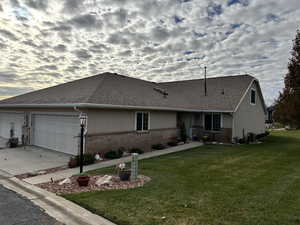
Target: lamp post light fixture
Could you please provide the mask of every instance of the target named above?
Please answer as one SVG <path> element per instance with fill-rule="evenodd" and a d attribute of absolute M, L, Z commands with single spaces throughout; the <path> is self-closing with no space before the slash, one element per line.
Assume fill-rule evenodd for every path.
<path fill-rule="evenodd" d="M 81 113 L 79 117 L 80 121 L 81 130 L 80 141 L 80 173 L 84 172 L 83 171 L 83 151 L 84 137 L 84 133 L 87 117 L 86 115 Z"/>

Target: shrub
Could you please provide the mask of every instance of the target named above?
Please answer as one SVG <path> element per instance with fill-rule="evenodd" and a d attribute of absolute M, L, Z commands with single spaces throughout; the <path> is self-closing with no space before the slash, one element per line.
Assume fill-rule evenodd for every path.
<path fill-rule="evenodd" d="M 105 158 L 110 159 L 114 159 L 121 158 L 123 156 L 123 152 L 122 148 L 119 148 L 119 149 L 106 152 L 104 155 Z"/>
<path fill-rule="evenodd" d="M 260 139 L 265 137 L 269 135 L 271 133 L 267 131 L 264 133 L 263 133 L 256 135 L 256 139 Z"/>
<path fill-rule="evenodd" d="M 138 148 L 132 148 L 128 151 L 131 153 L 135 153 L 142 154 L 144 153 L 144 151 Z"/>
<path fill-rule="evenodd" d="M 238 141 L 239 144 L 245 144 L 246 142 L 244 138 L 240 138 Z"/>
<path fill-rule="evenodd" d="M 154 144 L 156 145 L 152 145 L 152 149 L 156 150 L 160 150 L 165 149 L 165 146 L 162 144 Z"/>
<path fill-rule="evenodd" d="M 255 134 L 250 132 L 249 134 L 248 132 L 248 141 L 250 142 L 254 142 L 255 140 L 256 135 Z"/>
<path fill-rule="evenodd" d="M 94 156 L 95 155 L 90 153 L 86 153 L 84 154 L 83 155 L 83 165 L 88 165 L 92 164 L 96 161 Z M 79 166 L 80 164 L 80 157 L 78 154 L 77 156 L 71 157 L 68 164 L 69 168 L 73 168 Z"/>
<path fill-rule="evenodd" d="M 179 143 L 175 140 L 173 141 L 169 141 L 167 144 L 172 147 L 173 146 L 177 146 L 178 144 Z"/>
<path fill-rule="evenodd" d="M 181 141 L 185 143 L 187 140 L 186 128 L 184 123 L 182 123 L 180 127 L 180 137 Z"/>

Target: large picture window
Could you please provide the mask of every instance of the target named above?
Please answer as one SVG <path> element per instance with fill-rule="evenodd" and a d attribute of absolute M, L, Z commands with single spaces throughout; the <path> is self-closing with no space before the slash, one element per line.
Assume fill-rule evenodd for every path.
<path fill-rule="evenodd" d="M 137 112 L 136 115 L 136 130 L 139 131 L 148 131 L 149 129 L 149 112 Z"/>
<path fill-rule="evenodd" d="M 221 113 L 205 113 L 204 116 L 204 126 L 205 130 L 210 131 L 220 131 L 221 129 L 221 119 L 222 121 Z"/>

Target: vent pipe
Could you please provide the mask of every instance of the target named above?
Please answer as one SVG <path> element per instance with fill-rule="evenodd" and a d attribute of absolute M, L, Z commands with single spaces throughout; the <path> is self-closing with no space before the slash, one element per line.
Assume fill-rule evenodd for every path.
<path fill-rule="evenodd" d="M 204 73 L 204 88 L 205 96 L 207 96 L 207 80 L 206 75 L 207 71 L 207 67 L 205 65 L 204 70 L 205 70 Z"/>

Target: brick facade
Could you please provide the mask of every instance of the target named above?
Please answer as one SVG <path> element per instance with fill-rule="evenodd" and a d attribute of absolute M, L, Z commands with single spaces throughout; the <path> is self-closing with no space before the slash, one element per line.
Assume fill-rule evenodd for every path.
<path fill-rule="evenodd" d="M 89 134 L 87 135 L 86 144 L 86 148 L 88 153 L 92 153 L 105 152 L 117 149 L 121 147 L 130 148 L 139 148 L 145 151 L 150 151 L 153 144 L 157 144 L 161 143 L 164 144 L 178 136 L 178 129 L 174 128 L 168 129 L 158 129 L 152 130 L 145 132 L 135 132 L 137 131 L 121 132 L 107 133 Z"/>

